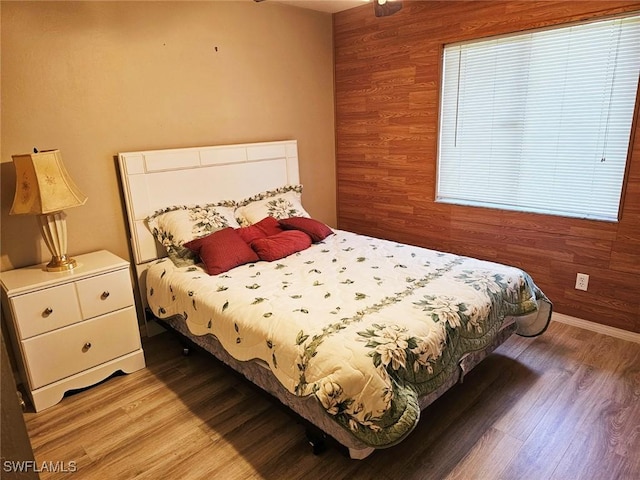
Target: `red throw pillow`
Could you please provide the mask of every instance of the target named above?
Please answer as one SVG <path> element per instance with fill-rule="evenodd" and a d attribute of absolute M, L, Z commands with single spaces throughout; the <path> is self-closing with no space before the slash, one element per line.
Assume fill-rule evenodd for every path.
<path fill-rule="evenodd" d="M 280 259 L 307 248 L 311 245 L 311 240 L 309 236 L 303 232 L 293 230 L 289 231 L 283 231 L 275 235 L 264 238 L 260 238 L 255 240 L 251 243 L 251 247 L 257 254 L 261 260 L 268 261 L 272 261 Z"/>
<path fill-rule="evenodd" d="M 254 239 L 263 238 L 274 235 L 283 231 L 283 230 L 276 218 L 269 216 L 252 225 L 235 229 L 238 233 L 247 244 L 250 244 Z"/>
<path fill-rule="evenodd" d="M 211 275 L 216 275 L 227 271 L 237 266 L 248 263 L 260 261 L 258 256 L 231 226 L 227 228 L 217 231 L 207 236 L 193 240 L 184 244 L 184 246 L 198 254 L 205 266 L 207 272 Z"/>
<path fill-rule="evenodd" d="M 292 217 L 284 219 L 280 219 L 279 223 L 282 228 L 286 230 L 298 230 L 308 234 L 314 244 L 315 243 L 319 242 L 334 232 L 325 224 L 314 219 L 305 217 Z"/>

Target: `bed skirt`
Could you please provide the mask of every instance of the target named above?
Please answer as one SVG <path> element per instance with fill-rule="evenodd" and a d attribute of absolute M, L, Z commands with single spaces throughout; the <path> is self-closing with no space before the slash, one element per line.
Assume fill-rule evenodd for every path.
<path fill-rule="evenodd" d="M 349 450 L 349 454 L 352 459 L 363 459 L 372 453 L 375 449 L 363 443 L 330 417 L 315 396 L 297 396 L 286 390 L 275 377 L 267 366 L 258 361 L 238 361 L 224 350 L 214 335 L 197 336 L 190 333 L 183 318 L 179 315 L 159 320 L 160 323 L 169 327 L 188 339 L 246 378 L 252 383 L 258 386 L 276 398 L 283 404 Z M 516 325 L 513 318 L 507 318 L 491 344 L 482 350 L 468 353 L 459 360 L 457 372 L 449 377 L 447 381 L 434 391 L 419 398 L 419 404 L 422 411 L 441 396 L 455 384 L 463 381 L 464 376 L 494 350 L 511 336 L 516 331 Z"/>

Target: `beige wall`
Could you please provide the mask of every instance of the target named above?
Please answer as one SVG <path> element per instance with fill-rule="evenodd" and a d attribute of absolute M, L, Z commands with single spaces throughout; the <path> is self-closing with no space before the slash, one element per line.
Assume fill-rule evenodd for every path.
<path fill-rule="evenodd" d="M 1 271 L 48 260 L 50 255 L 40 237 L 34 217 L 8 216 L 16 184 L 11 155 L 38 149 L 60 148 L 68 171 L 89 199 L 85 206 L 68 210 L 69 252 L 73 255 L 104 248 L 129 259 L 125 220 L 121 204 L 118 171 L 113 155 L 123 151 L 290 139 L 298 139 L 301 181 L 305 186 L 303 202 L 314 217 L 335 226 L 335 156 L 332 37 L 331 15 L 267 2 L 244 2 L 3 2 L 1 6 L 1 266 Z"/>

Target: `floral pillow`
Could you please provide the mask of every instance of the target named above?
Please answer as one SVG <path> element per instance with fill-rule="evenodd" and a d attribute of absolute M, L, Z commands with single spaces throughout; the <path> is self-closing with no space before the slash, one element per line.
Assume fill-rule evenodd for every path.
<path fill-rule="evenodd" d="M 287 185 L 277 189 L 263 192 L 252 197 L 243 200 L 239 202 L 235 212 L 236 219 L 244 226 L 250 225 L 258 222 L 268 216 L 278 219 L 293 217 L 310 217 L 303 207 L 301 201 L 302 185 Z"/>
<path fill-rule="evenodd" d="M 185 206 L 185 205 L 169 207 L 158 211 L 146 219 L 148 227 L 158 241 L 166 248 L 169 258 L 178 266 L 192 265 L 198 262 L 197 254 L 185 247 L 185 243 L 228 227 L 238 228 L 239 226 L 234 217 L 235 203 L 230 201 L 213 204 Z"/>

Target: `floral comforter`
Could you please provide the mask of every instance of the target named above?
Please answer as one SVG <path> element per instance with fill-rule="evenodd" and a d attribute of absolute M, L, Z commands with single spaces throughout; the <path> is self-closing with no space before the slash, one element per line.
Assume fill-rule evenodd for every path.
<path fill-rule="evenodd" d="M 397 443 L 412 430 L 419 418 L 418 397 L 437 389 L 457 368 L 458 361 L 465 353 L 482 349 L 491 343 L 506 316 L 527 316 L 518 333 L 530 336 L 542 333 L 548 324 L 551 308 L 538 309 L 542 303 L 551 304 L 526 273 L 516 268 L 358 235 L 342 231 L 337 231 L 322 242 L 276 262 L 259 262 L 238 267 L 218 276 L 208 276 L 200 266 L 176 267 L 166 258 L 149 267 L 147 278 L 147 296 L 152 313 L 161 318 L 181 314 L 193 335 L 213 334 L 230 354 L 239 361 L 260 359 L 269 365 L 273 373 L 287 390 L 298 396 L 315 395 L 328 414 L 366 444 L 377 448 Z"/>

